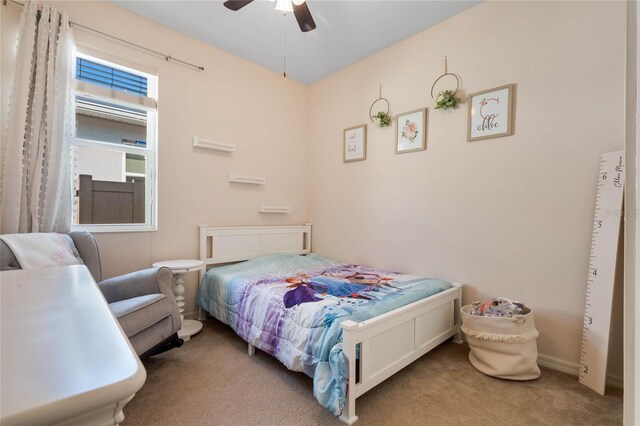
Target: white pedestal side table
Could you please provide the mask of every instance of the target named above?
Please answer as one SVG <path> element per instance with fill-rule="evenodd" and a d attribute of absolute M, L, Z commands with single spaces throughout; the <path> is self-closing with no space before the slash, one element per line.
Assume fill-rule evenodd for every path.
<path fill-rule="evenodd" d="M 182 322 L 182 327 L 178 332 L 178 336 L 186 341 L 190 340 L 190 337 L 196 334 L 202 329 L 203 325 L 200 321 L 188 319 L 186 321 L 183 314 L 185 304 L 183 295 L 185 290 L 184 283 L 184 277 L 186 273 L 194 271 L 199 271 L 205 268 L 205 264 L 202 260 L 188 259 L 182 260 L 174 260 L 162 261 L 153 263 L 153 267 L 168 267 L 172 272 L 175 279 L 174 293 Z"/>

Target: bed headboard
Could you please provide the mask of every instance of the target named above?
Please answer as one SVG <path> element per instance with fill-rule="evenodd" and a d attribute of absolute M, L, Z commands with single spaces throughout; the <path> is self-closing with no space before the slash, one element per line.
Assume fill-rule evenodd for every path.
<path fill-rule="evenodd" d="M 280 253 L 289 253 L 306 254 L 311 252 L 311 223 L 300 226 L 272 226 L 238 227 L 210 227 L 206 225 L 199 225 L 199 247 L 200 259 L 204 261 L 206 266 L 248 260 L 264 255 Z"/>

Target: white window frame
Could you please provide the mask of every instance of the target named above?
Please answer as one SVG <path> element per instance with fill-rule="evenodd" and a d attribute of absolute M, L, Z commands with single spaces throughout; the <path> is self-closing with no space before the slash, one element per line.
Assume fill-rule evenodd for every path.
<path fill-rule="evenodd" d="M 76 80 L 76 95 L 108 101 L 147 110 L 147 137 L 145 148 L 111 143 L 88 139 L 76 138 L 72 141 L 72 150 L 76 147 L 84 147 L 104 149 L 123 153 L 123 159 L 127 153 L 145 155 L 145 223 L 87 224 L 74 224 L 71 229 L 98 233 L 143 232 L 157 231 L 158 227 L 157 194 L 157 152 L 158 148 L 157 127 L 157 108 L 158 76 L 140 70 L 122 65 L 128 62 L 124 60 L 120 61 L 108 54 L 108 60 L 100 58 L 93 50 L 90 55 L 79 51 L 76 56 L 122 70 L 147 77 L 148 87 L 148 96 L 144 97 L 118 90 L 96 85 L 83 81 Z M 75 176 L 75 170 L 72 170 L 72 176 Z"/>

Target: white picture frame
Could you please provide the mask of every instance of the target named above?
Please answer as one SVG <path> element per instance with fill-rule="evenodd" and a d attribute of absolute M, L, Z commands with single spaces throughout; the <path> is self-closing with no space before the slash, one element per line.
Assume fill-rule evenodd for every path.
<path fill-rule="evenodd" d="M 513 125 L 514 109 L 515 83 L 506 85 L 471 94 L 468 97 L 468 131 L 467 138 L 468 142 L 500 137 L 511 136 L 514 132 Z"/>
<path fill-rule="evenodd" d="M 362 125 L 351 127 L 344 130 L 343 137 L 343 162 L 347 163 L 349 162 L 362 161 L 366 159 L 367 141 L 367 128 L 366 124 L 362 124 Z"/>
<path fill-rule="evenodd" d="M 396 154 L 426 150 L 427 134 L 427 108 L 421 108 L 396 115 Z"/>

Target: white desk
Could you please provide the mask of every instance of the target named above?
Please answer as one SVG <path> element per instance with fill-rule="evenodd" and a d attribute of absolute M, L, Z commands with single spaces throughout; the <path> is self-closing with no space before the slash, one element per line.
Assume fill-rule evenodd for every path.
<path fill-rule="evenodd" d="M 189 319 L 185 320 L 183 315 L 185 303 L 183 295 L 185 291 L 184 283 L 185 283 L 184 277 L 186 273 L 190 272 L 203 270 L 206 271 L 205 264 L 202 260 L 188 259 L 182 259 L 178 260 L 172 260 L 155 262 L 152 266 L 157 268 L 166 267 L 170 269 L 175 278 L 174 294 L 176 298 L 177 305 L 179 309 L 182 326 L 177 335 L 185 341 L 189 341 L 191 337 L 201 331 L 203 325 L 200 321 Z"/>
<path fill-rule="evenodd" d="M 122 410 L 125 405 L 144 384 L 146 372 L 110 310 L 102 294 L 85 266 L 63 266 L 32 270 L 0 272 L 1 334 L 0 423 L 4 426 L 20 424 L 111 425 L 120 423 L 124 418 Z"/>

